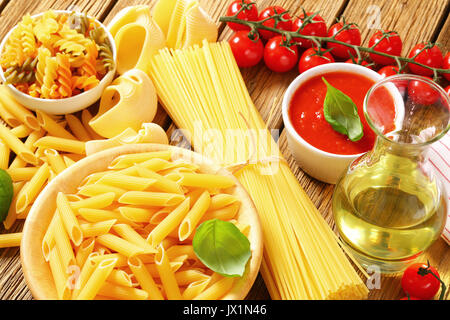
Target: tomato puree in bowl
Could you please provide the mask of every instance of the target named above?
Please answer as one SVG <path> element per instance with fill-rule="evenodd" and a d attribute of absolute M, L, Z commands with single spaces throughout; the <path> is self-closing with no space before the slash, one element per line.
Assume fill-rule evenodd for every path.
<path fill-rule="evenodd" d="M 289 117 L 293 127 L 298 134 L 307 142 L 311 145 L 323 151 L 335 154 L 346 155 L 350 155 L 364 153 L 370 150 L 374 145 L 376 139 L 376 135 L 370 127 L 364 116 L 363 105 L 364 99 L 368 91 L 376 82 L 364 76 L 358 74 L 347 72 L 332 72 L 313 77 L 302 84 L 297 89 L 292 98 L 289 107 Z M 336 132 L 324 117 L 323 106 L 327 90 L 326 86 L 322 79 L 323 76 L 331 85 L 350 97 L 357 107 L 360 118 L 363 125 L 363 136 L 359 141 L 353 142 L 346 135 Z M 394 100 L 386 89 L 385 92 L 381 92 L 383 102 L 390 105 L 384 105 L 378 114 L 386 124 L 386 128 L 394 128 L 395 111 Z"/>

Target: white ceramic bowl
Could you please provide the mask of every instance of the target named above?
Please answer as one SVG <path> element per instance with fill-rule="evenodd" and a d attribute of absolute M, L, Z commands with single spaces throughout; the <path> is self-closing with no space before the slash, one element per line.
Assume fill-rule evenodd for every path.
<path fill-rule="evenodd" d="M 77 112 L 94 104 L 101 96 L 104 90 L 113 80 L 116 70 L 115 63 L 114 69 L 109 71 L 103 78 L 97 86 L 78 95 L 62 99 L 50 99 L 36 98 L 22 92 L 17 89 L 11 84 L 7 85 L 7 87 L 14 98 L 23 105 L 32 110 L 41 110 L 49 114 L 65 114 Z M 93 17 L 89 16 L 88 17 L 96 20 L 105 31 L 111 45 L 114 61 L 116 61 L 116 50 L 115 43 L 113 38 L 105 26 Z M 17 26 L 13 27 L 3 39 L 0 45 L 0 53 L 2 53 L 8 39 L 12 32 Z M 4 84 L 6 79 L 2 68 L 0 66 L 0 77 Z M 70 14 L 73 11 L 65 10 L 54 10 L 55 13 L 66 13 Z M 39 14 L 33 15 L 32 18 L 36 18 L 44 14 L 39 12 Z"/>
<path fill-rule="evenodd" d="M 312 68 L 301 74 L 290 84 L 284 96 L 282 104 L 282 115 L 289 147 L 294 157 L 301 168 L 312 177 L 325 183 L 335 184 L 339 178 L 353 160 L 363 155 L 364 153 L 352 155 L 343 155 L 326 152 L 315 147 L 307 142 L 297 133 L 292 124 L 289 115 L 289 109 L 292 98 L 295 93 L 300 86 L 311 78 L 331 72 L 344 72 L 353 73 L 364 76 L 374 81 L 382 80 L 382 76 L 370 69 L 356 64 L 340 63 L 331 63 Z"/>

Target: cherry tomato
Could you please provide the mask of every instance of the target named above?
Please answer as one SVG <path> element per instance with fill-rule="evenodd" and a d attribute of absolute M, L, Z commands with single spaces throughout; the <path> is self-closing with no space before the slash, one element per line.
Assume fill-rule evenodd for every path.
<path fill-rule="evenodd" d="M 423 105 L 430 105 L 436 102 L 439 98 L 439 93 L 430 85 L 424 82 L 416 80 L 411 80 L 408 86 L 408 93 L 410 97 L 415 103 Z M 432 78 L 428 77 L 424 77 L 426 78 L 432 81 Z"/>
<path fill-rule="evenodd" d="M 289 48 L 282 46 L 283 42 L 283 38 L 281 35 L 272 38 L 268 41 L 264 49 L 264 60 L 267 67 L 271 70 L 277 72 L 286 72 L 292 69 L 296 64 L 298 60 L 298 48 L 294 45 Z"/>
<path fill-rule="evenodd" d="M 358 46 L 361 45 L 361 35 L 359 29 L 353 24 L 349 29 L 339 32 L 343 27 L 343 22 L 339 22 L 333 25 L 332 25 L 328 32 L 328 37 L 332 37 L 336 34 L 335 40 Z M 350 58 L 350 53 L 352 56 L 356 56 L 356 51 L 352 48 L 347 47 L 343 45 L 330 42 L 327 43 L 328 48 L 333 48 L 332 53 L 335 57 L 346 59 Z"/>
<path fill-rule="evenodd" d="M 287 13 L 281 16 L 288 21 L 280 21 L 276 24 L 276 19 L 272 18 L 268 20 L 263 23 L 264 26 L 279 29 L 277 30 L 291 31 L 292 25 L 291 16 Z M 263 10 L 260 14 L 258 20 L 260 21 L 270 17 L 276 14 L 280 14 L 287 11 L 283 7 L 277 6 L 270 6 Z M 260 34 L 263 39 L 268 40 L 273 37 L 277 36 L 278 34 L 274 32 L 266 30 L 259 30 Z"/>
<path fill-rule="evenodd" d="M 414 297 L 404 297 L 399 300 L 421 300 L 421 299 Z"/>
<path fill-rule="evenodd" d="M 378 71 L 379 74 L 383 76 L 383 78 L 384 78 L 395 75 L 399 73 L 399 68 L 396 66 L 386 66 L 382 68 Z"/>
<path fill-rule="evenodd" d="M 361 65 L 366 67 L 372 70 L 373 70 L 372 64 L 371 66 L 367 61 L 363 60 L 364 61 L 360 62 L 356 58 L 354 62 L 352 59 L 348 59 L 346 62 L 346 63 L 355 64 Z"/>
<path fill-rule="evenodd" d="M 402 41 L 400 37 L 397 32 L 391 31 L 385 31 L 384 33 L 381 31 L 377 31 L 370 39 L 369 43 L 369 47 L 373 48 L 375 51 L 396 56 L 400 56 L 402 51 Z M 387 57 L 382 56 L 377 54 L 369 53 L 370 57 L 375 63 L 383 65 L 387 65 L 395 63 L 395 59 Z"/>
<path fill-rule="evenodd" d="M 415 46 L 411 51 L 408 57 L 412 58 L 417 55 L 413 60 L 417 62 L 425 65 L 431 67 L 437 68 L 441 68 L 444 61 L 442 53 L 440 49 L 435 45 L 429 49 L 424 49 L 426 45 L 422 43 Z M 409 68 L 413 73 L 424 76 L 429 76 L 433 75 L 433 71 L 417 65 L 412 63 L 408 63 Z"/>
<path fill-rule="evenodd" d="M 238 65 L 238 66 L 243 68 L 247 67 L 251 67 L 259 63 L 263 57 L 264 49 L 261 39 L 254 40 L 250 40 L 248 31 L 236 31 L 232 36 L 229 41 L 231 49 Z"/>
<path fill-rule="evenodd" d="M 444 58 L 444 60 L 442 68 L 445 69 L 450 69 L 450 52 L 448 52 Z M 449 82 L 450 80 L 450 73 L 443 73 L 443 75 Z"/>
<path fill-rule="evenodd" d="M 450 85 L 446 87 L 445 90 L 445 92 L 448 93 L 446 94 L 450 96 Z"/>
<path fill-rule="evenodd" d="M 314 48 L 307 49 L 303 54 L 300 59 L 299 66 L 299 72 L 302 73 L 310 69 L 319 65 L 330 63 L 334 62 L 335 61 L 332 55 L 328 52 L 321 52 L 321 55 L 318 54 L 318 49 L 313 47 Z"/>
<path fill-rule="evenodd" d="M 294 21 L 292 27 L 292 31 L 299 31 L 299 33 L 303 35 L 310 36 L 327 37 L 327 27 L 324 19 L 319 15 L 314 15 L 311 22 L 310 18 L 315 13 L 307 13 L 306 16 L 302 14 L 296 19 Z M 305 48 L 312 48 L 312 41 L 307 39 L 299 38 L 294 38 L 295 41 L 298 42 L 299 46 Z M 310 21 L 307 25 L 303 25 L 306 19 Z"/>
<path fill-rule="evenodd" d="M 246 6 L 237 16 L 240 20 L 251 21 L 258 21 L 258 11 L 256 5 L 249 0 L 244 0 Z M 228 8 L 227 12 L 227 16 L 234 16 L 241 10 L 242 6 L 243 0 L 237 0 L 232 2 Z M 230 22 L 226 23 L 231 29 L 235 31 L 244 30 L 250 30 L 250 27 L 241 24 Z"/>
<path fill-rule="evenodd" d="M 430 267 L 426 264 L 420 263 L 415 263 L 408 267 L 403 274 L 401 282 L 404 292 L 408 294 L 409 296 L 418 298 L 419 299 L 428 300 L 433 298 L 439 290 L 440 286 L 440 281 L 431 274 L 421 275 L 419 270 L 422 268 L 427 269 L 432 272 L 438 277 L 440 278 L 438 272 L 434 267 Z"/>

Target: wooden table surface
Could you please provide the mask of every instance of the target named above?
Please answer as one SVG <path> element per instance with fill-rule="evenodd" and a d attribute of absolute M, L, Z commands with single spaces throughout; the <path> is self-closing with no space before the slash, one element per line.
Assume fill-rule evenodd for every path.
<path fill-rule="evenodd" d="M 319 11 L 329 27 L 335 19 L 342 15 L 350 22 L 356 22 L 361 29 L 363 44 L 367 44 L 376 27 L 398 31 L 404 43 L 403 55 L 407 55 L 410 49 L 416 44 L 422 41 L 433 41 L 439 43 L 444 52 L 450 50 L 450 0 L 277 0 L 255 0 L 259 8 L 277 4 L 290 11 L 293 15 L 300 13 L 303 6 L 307 11 Z M 296 164 L 288 150 L 281 115 L 281 103 L 282 97 L 289 84 L 297 75 L 296 70 L 286 74 L 274 74 L 262 65 L 242 71 L 250 93 L 263 118 L 271 129 L 278 129 L 280 133 L 279 146 L 301 184 L 330 225 L 334 225 L 330 208 L 332 195 L 334 186 L 319 182 L 305 175 Z M 156 0 L 41 0 L 37 1 L 23 0 L 0 0 L 0 39 L 27 13 L 34 14 L 51 9 L 73 9 L 88 13 L 107 23 L 123 8 L 130 5 L 143 4 L 153 6 Z M 32 299 L 32 294 L 28 290 L 21 271 L 19 248 L 0 249 L 0 299 Z M 450 284 L 450 247 L 440 238 L 426 251 L 423 261 L 429 260 L 439 271 L 444 281 Z M 398 299 L 403 296 L 399 277 L 382 277 L 380 289 L 371 289 L 369 299 Z M 218 22 L 218 18 L 225 13 L 230 0 L 199 0 L 203 8 Z M 262 278 L 258 277 L 247 299 L 270 299 Z M 164 127 L 170 133 L 174 126 L 164 110 L 160 107 L 155 121 Z M 222 24 L 219 28 L 219 40 L 227 40 L 231 34 L 231 30 Z M 17 222 L 9 232 L 21 232 L 23 223 Z"/>

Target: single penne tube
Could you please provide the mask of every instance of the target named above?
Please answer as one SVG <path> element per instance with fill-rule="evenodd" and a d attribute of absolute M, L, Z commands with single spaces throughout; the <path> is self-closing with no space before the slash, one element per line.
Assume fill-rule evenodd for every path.
<path fill-rule="evenodd" d="M 33 165 L 37 165 L 39 161 L 37 157 L 34 155 L 33 151 L 24 144 L 21 140 L 11 133 L 11 131 L 4 125 L 0 123 L 0 138 L 4 144 L 5 144 L 20 158 L 24 161 Z"/>
<path fill-rule="evenodd" d="M 171 166 L 172 165 L 171 162 L 162 159 L 154 158 L 155 159 L 150 159 L 146 161 L 140 163 L 141 166 L 148 169 L 153 171 L 156 172 L 163 170 Z"/>
<path fill-rule="evenodd" d="M 60 124 L 53 119 L 44 112 L 40 110 L 36 110 L 37 119 L 38 121 L 40 126 L 46 130 L 51 136 L 58 137 L 66 139 L 77 140 L 77 138 L 75 137 L 70 133 Z"/>
<path fill-rule="evenodd" d="M 96 237 L 100 235 L 109 233 L 112 227 L 117 221 L 116 219 L 111 219 L 113 220 L 107 220 L 99 222 L 91 223 L 81 223 L 80 225 L 83 235 L 88 238 L 91 237 Z"/>
<path fill-rule="evenodd" d="M 184 195 L 177 194 L 171 193 L 149 192 L 141 191 L 128 191 L 119 198 L 117 202 L 124 204 L 136 205 L 153 206 L 173 206 L 178 204 L 185 200 Z"/>
<path fill-rule="evenodd" d="M 102 261 L 98 264 L 85 284 L 80 291 L 76 298 L 78 300 L 92 300 L 99 292 L 102 287 L 106 282 L 106 280 L 109 276 L 114 268 L 117 261 L 117 259 L 108 259 Z"/>
<path fill-rule="evenodd" d="M 54 231 L 55 247 L 57 247 L 65 271 L 68 266 L 77 264 L 76 263 L 74 252 L 70 242 L 69 236 L 65 229 L 59 213 L 56 213 L 55 219 L 56 219 L 54 227 Z"/>
<path fill-rule="evenodd" d="M 148 293 L 145 291 L 140 289 L 129 287 L 120 286 L 107 281 L 103 285 L 100 289 L 98 293 L 100 295 L 113 298 L 120 300 L 148 300 Z"/>
<path fill-rule="evenodd" d="M 104 260 L 109 259 L 117 259 L 116 266 L 118 268 L 122 268 L 128 265 L 127 263 L 128 259 L 128 257 L 122 254 L 118 253 L 109 253 L 111 254 L 98 255 L 94 257 L 92 257 L 92 260 L 96 263 L 98 263 Z"/>
<path fill-rule="evenodd" d="M 239 202 L 238 198 L 236 196 L 229 194 L 224 193 L 220 193 L 211 197 L 211 201 L 210 206 L 208 209 L 208 211 L 216 210 L 227 206 L 231 205 L 232 203 Z"/>
<path fill-rule="evenodd" d="M 154 228 L 147 238 L 147 242 L 149 242 L 152 246 L 156 248 L 172 231 L 177 229 L 179 225 L 189 211 L 189 205 L 190 199 L 186 198 L 183 202 L 170 213 L 165 219 L 161 221 L 161 223 Z"/>
<path fill-rule="evenodd" d="M 102 209 L 107 207 L 112 204 L 115 198 L 115 194 L 112 192 L 108 192 L 102 194 L 96 195 L 88 198 L 73 202 L 70 202 L 70 206 L 73 210 L 77 210 L 83 208 Z"/>
<path fill-rule="evenodd" d="M 117 220 L 118 223 L 129 223 L 131 222 L 127 220 L 119 213 L 121 212 L 111 210 L 99 209 L 83 208 L 79 208 L 78 212 L 81 217 L 87 221 L 92 223 L 105 221 L 108 220 Z"/>
<path fill-rule="evenodd" d="M 46 159 L 53 171 L 57 174 L 58 174 L 65 170 L 67 167 L 62 156 L 61 156 L 57 150 L 51 149 L 44 149 L 43 153 Z"/>
<path fill-rule="evenodd" d="M 172 153 L 169 149 L 164 151 L 144 152 L 143 153 L 131 154 L 122 155 L 115 158 L 111 163 L 108 168 L 111 169 L 120 169 L 129 167 L 133 165 L 147 161 L 151 159 L 160 159 L 168 161 L 171 157 Z"/>
<path fill-rule="evenodd" d="M 111 174 L 111 171 L 107 170 L 106 171 L 96 172 L 91 174 L 84 178 L 82 182 L 81 181 L 80 186 L 82 186 L 96 183 L 97 181 L 103 177 L 108 174 Z"/>
<path fill-rule="evenodd" d="M 184 255 L 187 255 L 189 260 L 190 259 L 197 260 L 194 250 L 192 245 L 173 245 L 166 250 L 168 257 L 171 261 L 176 257 Z"/>
<path fill-rule="evenodd" d="M 89 134 L 91 138 L 90 140 L 102 140 L 105 138 L 95 132 L 89 124 L 90 121 L 93 117 L 89 110 L 88 109 L 84 109 L 81 114 L 81 120 L 84 127 Z"/>
<path fill-rule="evenodd" d="M 105 234 L 97 237 L 97 242 L 112 250 L 122 254 L 128 257 L 134 256 L 139 254 L 150 253 L 149 251 L 130 242 L 112 234 Z"/>
<path fill-rule="evenodd" d="M 72 209 L 68 200 L 64 193 L 58 192 L 56 202 L 57 208 L 64 226 L 69 237 L 76 246 L 80 245 L 83 239 L 83 234 L 80 226 L 76 217 L 76 215 Z"/>
<path fill-rule="evenodd" d="M 3 121 L 11 127 L 14 127 L 12 128 L 19 126 L 24 124 L 20 121 L 11 113 L 5 108 L 1 100 L 0 101 L 0 118 L 4 120 Z"/>
<path fill-rule="evenodd" d="M 78 248 L 75 255 L 76 264 L 81 268 L 84 264 L 89 256 L 92 252 L 94 248 L 95 240 L 94 238 L 88 238 L 83 241 Z"/>
<path fill-rule="evenodd" d="M 199 222 L 209 207 L 211 201 L 209 192 L 205 190 L 192 207 L 186 215 L 180 224 L 178 230 L 178 236 L 180 241 L 186 240 L 194 231 Z"/>
<path fill-rule="evenodd" d="M 65 270 L 66 270 L 58 254 L 58 250 L 55 246 L 50 252 L 49 257 L 49 261 L 51 273 L 53 278 L 57 293 L 58 300 L 66 300 L 70 299 L 71 295 L 70 289 L 67 285 L 67 278 Z"/>
<path fill-rule="evenodd" d="M 42 242 L 42 252 L 45 260 L 48 261 L 50 252 L 53 247 L 54 247 L 55 243 L 55 226 L 57 222 L 56 218 L 58 215 L 55 210 L 55 212 L 53 215 L 52 219 L 44 235 Z"/>
<path fill-rule="evenodd" d="M 33 129 L 30 128 L 24 124 L 22 124 L 18 126 L 11 129 L 11 133 L 15 135 L 17 137 L 21 139 L 22 138 L 28 137 L 31 132 L 33 132 Z"/>
<path fill-rule="evenodd" d="M 72 293 L 72 300 L 76 299 L 81 290 L 89 279 L 98 264 L 102 261 L 108 259 L 98 260 L 99 261 L 94 260 L 94 258 L 100 256 L 98 252 L 92 252 L 88 257 L 85 262 L 81 267 L 81 270 L 74 284 L 74 287 Z"/>
<path fill-rule="evenodd" d="M 0 86 L 1 100 L 2 104 L 6 110 L 22 123 L 26 125 L 34 130 L 40 130 L 40 125 L 37 119 L 32 112 L 20 104 L 12 97 L 7 88 L 3 85 Z"/>
<path fill-rule="evenodd" d="M 180 290 L 175 278 L 175 275 L 170 265 L 170 262 L 168 258 L 162 245 L 158 245 L 158 251 L 155 256 L 155 264 L 168 300 L 181 300 L 182 298 Z"/>
<path fill-rule="evenodd" d="M 185 300 L 191 300 L 198 296 L 205 290 L 208 285 L 210 281 L 210 277 L 206 279 L 195 281 L 189 284 L 183 292 L 182 295 L 182 299 Z"/>
<path fill-rule="evenodd" d="M 175 182 L 165 177 L 146 168 L 136 165 L 137 170 L 138 174 L 142 177 L 156 180 L 154 184 L 152 185 L 152 189 L 155 189 L 163 192 L 172 193 L 184 194 L 184 193 L 181 187 Z"/>
<path fill-rule="evenodd" d="M 167 207 L 164 207 L 156 211 L 152 216 L 149 221 L 150 224 L 153 225 L 157 225 L 167 217 L 177 206 L 171 206 Z"/>
<path fill-rule="evenodd" d="M 234 277 L 224 277 L 224 278 L 216 282 L 209 287 L 193 298 L 193 300 L 217 300 L 224 296 L 230 290 L 232 286 L 234 281 Z"/>
<path fill-rule="evenodd" d="M 41 130 L 37 131 L 33 131 L 27 138 L 23 144 L 29 151 L 33 153 L 36 149 L 34 146 L 35 141 L 36 141 L 45 134 L 45 130 Z M 27 162 L 20 157 L 16 156 L 10 165 L 9 168 L 20 168 L 25 167 L 27 166 Z"/>
<path fill-rule="evenodd" d="M 15 206 L 16 208 L 16 212 L 19 213 L 23 212 L 31 203 L 33 203 L 37 196 L 43 188 L 50 176 L 50 170 L 48 164 L 44 163 L 36 172 L 30 180 L 22 189 L 19 193 L 17 197 L 17 201 Z"/>
<path fill-rule="evenodd" d="M 139 247 L 144 248 L 147 252 L 152 253 L 156 253 L 156 250 L 138 233 L 129 225 L 127 224 L 117 224 L 112 227 L 113 231 L 117 234 L 122 238 L 127 241 L 134 244 Z"/>
<path fill-rule="evenodd" d="M 158 210 L 158 208 L 142 208 L 130 206 L 120 206 L 118 209 L 121 214 L 128 220 L 138 223 L 149 222 L 152 217 Z"/>
<path fill-rule="evenodd" d="M 23 168 L 10 168 L 6 170 L 8 174 L 9 174 L 13 182 L 26 181 L 28 181 L 35 175 L 39 168 L 37 167 L 25 167 Z"/>
<path fill-rule="evenodd" d="M 113 270 L 109 276 L 106 281 L 120 286 L 128 287 L 132 287 L 132 281 L 130 275 L 126 272 L 122 270 L 114 269 Z"/>
<path fill-rule="evenodd" d="M 20 244 L 22 237 L 22 233 L 20 232 L 18 233 L 10 233 L 0 234 L 0 248 L 15 247 L 20 246 Z"/>
<path fill-rule="evenodd" d="M 179 173 L 181 177 L 180 183 L 182 186 L 195 187 L 201 187 L 207 189 L 212 189 L 217 188 L 224 189 L 235 186 L 235 181 L 231 177 L 219 175 L 210 174 L 188 173 Z"/>
<path fill-rule="evenodd" d="M 48 149 L 54 149 L 59 151 L 80 154 L 85 155 L 85 142 L 57 137 L 51 136 L 45 136 L 36 141 L 34 144 L 35 147 L 40 147 Z"/>
<path fill-rule="evenodd" d="M 125 175 L 117 173 L 111 173 L 106 175 L 99 179 L 96 183 L 114 186 L 115 187 L 119 187 L 127 190 L 131 190 L 142 191 L 147 189 L 158 181 L 155 179 L 138 177 Z"/>
<path fill-rule="evenodd" d="M 93 197 L 99 195 L 101 195 L 107 193 L 114 193 L 115 197 L 114 200 L 117 200 L 124 194 L 129 191 L 124 189 L 107 185 L 99 184 L 89 184 L 91 185 L 87 185 L 80 187 L 78 193 L 81 195 L 88 197 Z"/>
<path fill-rule="evenodd" d="M 141 260 L 137 257 L 132 257 L 128 259 L 128 265 L 133 273 L 142 289 L 147 292 L 149 299 L 154 300 L 163 300 L 164 298 L 150 273 Z"/>
<path fill-rule="evenodd" d="M 65 118 L 70 129 L 73 134 L 76 138 L 77 139 L 85 142 L 91 140 L 89 133 L 83 125 L 81 121 L 75 116 L 71 114 L 67 114 L 66 113 Z"/>
<path fill-rule="evenodd" d="M 8 168 L 9 164 L 10 152 L 10 148 L 4 143 L 0 139 L 0 169 L 6 170 Z"/>
<path fill-rule="evenodd" d="M 155 263 L 148 263 L 144 265 L 148 271 L 154 279 L 159 279 L 160 277 L 159 273 L 158 272 L 157 267 Z M 170 264 L 170 266 L 172 270 L 174 273 L 178 272 L 183 265 L 183 262 L 179 261 L 171 261 Z"/>
<path fill-rule="evenodd" d="M 179 286 L 186 286 L 193 282 L 205 280 L 208 279 L 209 281 L 211 277 L 208 275 L 203 273 L 198 270 L 190 269 L 187 270 L 179 271 L 175 273 L 175 278 Z"/>
<path fill-rule="evenodd" d="M 230 205 L 229 206 L 218 209 L 211 211 L 206 212 L 205 214 L 200 221 L 200 223 L 206 221 L 206 220 L 217 219 L 226 221 L 230 220 L 234 218 L 238 212 L 241 204 L 239 202 L 235 202 Z"/>

